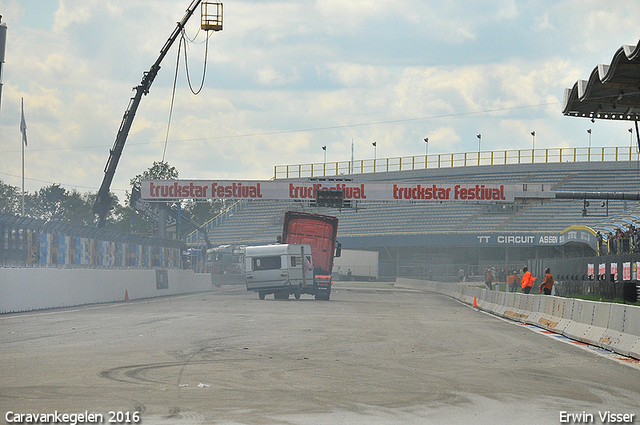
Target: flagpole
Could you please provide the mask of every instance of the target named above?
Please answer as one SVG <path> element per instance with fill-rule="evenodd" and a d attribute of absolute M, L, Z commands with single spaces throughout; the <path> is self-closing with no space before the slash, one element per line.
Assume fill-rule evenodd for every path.
<path fill-rule="evenodd" d="M 21 197 L 22 211 L 22 216 L 26 215 L 25 214 L 25 202 L 24 191 L 25 193 L 24 184 L 25 165 L 24 148 L 24 144 L 21 139 L 22 153 L 22 193 Z"/>
<path fill-rule="evenodd" d="M 22 138 L 21 136 L 22 158 L 22 184 L 21 207 L 22 215 L 24 218 L 25 212 L 25 197 L 24 195 L 25 191 L 24 187 L 25 161 L 24 151 L 26 139 L 26 125 L 24 119 L 23 97 L 21 100 L 21 123 L 20 127 Z"/>

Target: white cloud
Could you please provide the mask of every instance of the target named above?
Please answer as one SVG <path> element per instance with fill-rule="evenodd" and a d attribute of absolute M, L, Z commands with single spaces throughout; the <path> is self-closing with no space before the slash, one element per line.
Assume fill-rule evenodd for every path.
<path fill-rule="evenodd" d="M 291 70 L 289 75 L 285 75 L 283 72 L 276 70 L 269 66 L 264 67 L 264 68 L 257 70 L 257 79 L 260 85 L 273 86 L 281 86 L 289 84 L 294 83 L 300 80 L 300 77 L 296 69 Z"/>
<path fill-rule="evenodd" d="M 599 62 L 608 63 L 619 46 L 638 42 L 637 22 L 640 6 L 637 2 L 602 3 L 595 0 L 520 2 L 509 0 L 472 1 L 360 0 L 354 2 L 285 0 L 277 2 L 242 1 L 225 4 L 225 29 L 209 38 L 208 69 L 204 91 L 195 98 L 188 91 L 181 65 L 166 159 L 186 177 L 231 178 L 271 178 L 274 164 L 321 162 L 321 146 L 328 145 L 328 161 L 349 159 L 353 139 L 357 158 L 372 157 L 371 141 L 378 142 L 378 158 L 424 154 L 424 137 L 429 136 L 431 154 L 478 149 L 475 134 L 483 133 L 483 148 L 528 148 L 532 142 L 528 132 L 537 130 L 539 146 L 584 145 L 587 122 L 561 116 L 562 90 L 588 74 Z M 27 175 L 29 190 L 37 190 L 44 182 L 60 182 L 98 188 L 108 155 L 134 87 L 153 62 L 190 2 L 170 0 L 60 0 L 58 10 L 43 18 L 16 0 L 0 0 L 0 8 L 8 28 L 0 131 L 0 178 L 16 186 L 20 172 L 19 103 L 24 96 L 29 136 Z M 128 180 L 161 158 L 167 127 L 177 45 L 168 54 L 148 96 L 143 97 L 112 187 L 127 190 Z M 612 122 L 593 125 L 594 143 L 628 144 L 628 130 Z M 199 81 L 205 49 L 202 32 L 195 44 L 189 44 L 189 66 L 193 82 Z M 186 28 L 190 38 L 197 34 L 197 15 Z"/>
<path fill-rule="evenodd" d="M 329 78 L 344 86 L 364 86 L 374 88 L 388 83 L 391 76 L 391 72 L 383 66 L 364 65 L 351 63 L 330 63 L 325 66 L 329 74 Z"/>

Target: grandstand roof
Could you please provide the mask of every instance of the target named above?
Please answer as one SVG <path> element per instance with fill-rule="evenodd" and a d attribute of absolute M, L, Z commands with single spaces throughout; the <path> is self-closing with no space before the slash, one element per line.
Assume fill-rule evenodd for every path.
<path fill-rule="evenodd" d="M 640 120 L 640 42 L 636 46 L 624 45 L 616 51 L 610 64 L 598 64 L 591 73 L 588 80 L 579 80 L 570 88 L 565 89 L 563 112 L 564 115 L 597 119 L 620 120 Z"/>

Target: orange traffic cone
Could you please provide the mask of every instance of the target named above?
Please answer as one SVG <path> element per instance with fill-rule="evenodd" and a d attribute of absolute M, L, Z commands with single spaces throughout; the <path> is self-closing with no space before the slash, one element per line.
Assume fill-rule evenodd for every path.
<path fill-rule="evenodd" d="M 129 301 L 129 299 L 128 290 L 125 290 L 125 299 L 124 299 L 125 301 Z"/>
<path fill-rule="evenodd" d="M 474 301 L 473 299 L 472 307 L 476 308 L 478 307 L 477 302 L 477 300 L 475 296 L 474 297 Z"/>

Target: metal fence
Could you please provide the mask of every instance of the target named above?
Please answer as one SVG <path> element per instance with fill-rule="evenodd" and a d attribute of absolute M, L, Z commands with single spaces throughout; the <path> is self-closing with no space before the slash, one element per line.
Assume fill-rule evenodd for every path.
<path fill-rule="evenodd" d="M 635 292 L 636 300 L 640 291 L 640 253 L 613 255 L 589 257 L 548 259 L 531 260 L 529 264 L 533 274 L 544 277 L 544 268 L 548 266 L 563 296 L 578 295 L 589 295 L 609 300 L 620 299 L 627 301 L 636 302 L 629 299 L 628 290 Z"/>
<path fill-rule="evenodd" d="M 143 235 L 123 233 L 87 226 L 82 226 L 60 221 L 36 219 L 5 214 L 0 214 L 0 267 L 50 267 L 151 268 L 171 268 L 180 266 L 182 241 L 155 238 Z"/>
<path fill-rule="evenodd" d="M 313 163 L 290 165 L 278 165 L 274 167 L 274 179 L 299 178 L 402 171 L 488 165 L 583 162 L 628 161 L 639 161 L 639 156 L 636 147 L 584 147 L 580 148 L 558 148 L 488 151 L 410 156 L 320 163 Z"/>

